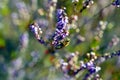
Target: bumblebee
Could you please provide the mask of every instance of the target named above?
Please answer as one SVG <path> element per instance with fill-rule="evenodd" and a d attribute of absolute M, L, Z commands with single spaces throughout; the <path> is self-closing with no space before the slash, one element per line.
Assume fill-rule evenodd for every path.
<path fill-rule="evenodd" d="M 71 39 L 68 38 L 64 39 L 64 40 L 59 42 L 55 47 L 55 49 L 60 49 L 69 45 L 70 41 L 70 40 Z"/>
<path fill-rule="evenodd" d="M 45 52 L 45 54 L 48 54 L 49 53 L 53 55 L 55 54 L 56 50 L 61 49 L 69 45 L 70 41 L 70 39 L 68 38 L 65 39 L 59 42 L 56 46 L 52 46 L 48 48 Z"/>

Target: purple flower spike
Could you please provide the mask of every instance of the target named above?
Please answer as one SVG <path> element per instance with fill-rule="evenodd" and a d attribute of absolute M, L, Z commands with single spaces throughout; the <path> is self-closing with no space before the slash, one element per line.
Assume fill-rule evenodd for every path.
<path fill-rule="evenodd" d="M 30 25 L 30 30 L 32 31 L 36 38 L 39 42 L 40 43 L 45 45 L 45 47 L 47 43 L 46 42 L 41 36 L 42 32 L 41 28 L 39 27 L 37 23 L 34 23 Z"/>
<path fill-rule="evenodd" d="M 62 9 L 58 9 L 57 14 L 57 22 L 58 20 L 57 25 L 57 29 L 62 29 L 67 26 L 68 22 L 68 17 L 63 14 L 65 13 Z"/>
<path fill-rule="evenodd" d="M 57 19 L 61 19 L 63 16 L 64 10 L 62 9 L 58 9 L 57 12 Z"/>
<path fill-rule="evenodd" d="M 29 40 L 29 36 L 27 32 L 24 32 L 20 37 L 20 41 L 21 47 L 26 48 L 28 46 Z"/>
<path fill-rule="evenodd" d="M 55 33 L 54 33 L 52 38 L 53 40 L 52 44 L 55 46 L 58 44 L 59 44 L 60 41 L 66 38 L 69 34 L 68 29 L 68 25 L 67 25 L 69 21 L 68 22 L 68 17 L 66 15 L 65 11 L 62 9 L 58 9 L 57 12 L 57 20 L 56 29 Z"/>
<path fill-rule="evenodd" d="M 120 0 L 116 0 L 111 4 L 117 7 L 120 7 Z"/>

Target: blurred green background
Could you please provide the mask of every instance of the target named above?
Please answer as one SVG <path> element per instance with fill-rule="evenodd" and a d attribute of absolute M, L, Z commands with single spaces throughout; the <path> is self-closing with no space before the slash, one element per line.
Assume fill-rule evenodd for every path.
<path fill-rule="evenodd" d="M 45 31 L 49 31 L 49 29 L 54 29 L 56 21 L 55 16 L 55 12 L 52 14 L 53 18 L 51 19 L 48 18 L 49 4 L 48 6 L 47 0 L 0 0 L 0 80 L 64 80 L 64 76 L 62 72 L 60 70 L 56 70 L 50 61 L 50 55 L 45 55 L 46 48 L 38 42 L 28 28 L 31 23 L 36 20 L 41 22 L 44 26 L 42 29 Z M 86 9 L 81 13 L 79 13 L 79 11 L 82 7 L 82 0 L 79 0 L 76 7 L 72 4 L 72 0 L 58 0 L 56 8 L 66 7 L 66 12 L 68 16 L 69 17 L 73 15 L 78 15 L 78 20 L 75 24 L 77 28 L 71 29 L 70 30 L 70 40 L 71 38 L 70 44 L 66 47 L 57 51 L 57 53 L 61 56 L 65 55 L 65 54 L 77 51 L 81 54 L 80 59 L 80 60 L 84 60 L 86 58 L 82 57 L 82 56 L 86 54 L 88 52 L 93 51 L 97 53 L 97 55 L 101 55 L 105 53 L 116 51 L 120 49 L 120 44 L 119 40 L 120 36 L 120 8 L 116 8 L 116 7 L 111 5 L 107 7 L 105 7 L 113 1 L 107 0 L 95 0 L 94 4 L 88 9 Z M 120 57 L 116 57 L 107 61 L 100 65 L 102 69 L 100 72 L 101 77 L 105 80 L 120 80 Z M 105 21 L 105 29 L 98 33 L 100 30 L 99 26 L 100 21 L 104 23 Z M 81 37 L 80 36 L 84 37 L 85 41 L 81 41 Z M 95 38 L 99 36 L 102 36 L 98 39 Z M 81 80 L 80 76 L 77 80 Z M 52 20 L 52 26 L 51 24 L 50 26 L 51 22 Z M 46 34 L 46 32 L 43 33 Z"/>

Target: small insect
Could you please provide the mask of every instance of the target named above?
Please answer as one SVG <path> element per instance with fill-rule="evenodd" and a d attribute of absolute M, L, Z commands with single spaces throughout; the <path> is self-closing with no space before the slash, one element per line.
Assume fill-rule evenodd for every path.
<path fill-rule="evenodd" d="M 67 38 L 57 44 L 55 47 L 55 49 L 60 49 L 69 45 L 70 41 L 70 40 L 71 39 Z"/>
<path fill-rule="evenodd" d="M 112 4 L 113 5 L 117 7 L 120 7 L 120 0 L 114 0 Z"/>

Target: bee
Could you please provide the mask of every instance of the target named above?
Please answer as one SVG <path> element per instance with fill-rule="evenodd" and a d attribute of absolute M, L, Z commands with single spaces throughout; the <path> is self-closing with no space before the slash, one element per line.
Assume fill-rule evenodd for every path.
<path fill-rule="evenodd" d="M 70 41 L 70 40 L 71 39 L 68 38 L 64 39 L 64 40 L 59 42 L 55 47 L 55 49 L 60 49 L 65 47 L 69 45 Z"/>

